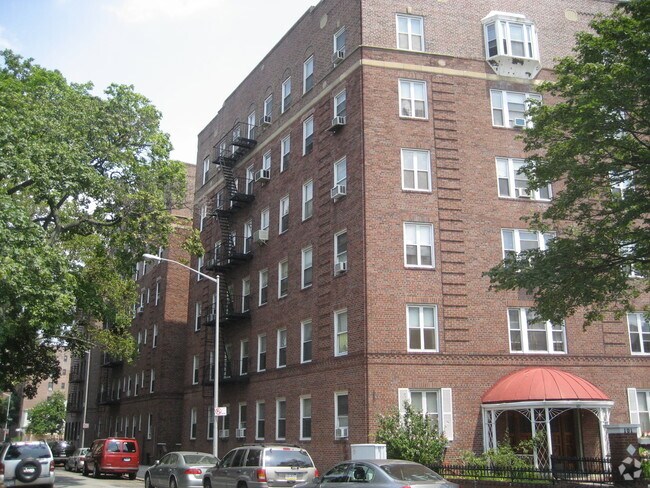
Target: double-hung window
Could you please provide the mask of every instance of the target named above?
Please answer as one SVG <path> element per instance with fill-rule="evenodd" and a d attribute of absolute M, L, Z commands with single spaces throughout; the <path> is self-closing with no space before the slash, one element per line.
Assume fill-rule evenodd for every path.
<path fill-rule="evenodd" d="M 335 272 L 342 272 L 347 270 L 348 260 L 348 254 L 347 250 L 348 246 L 348 240 L 347 231 L 342 231 L 334 235 L 334 254 Z"/>
<path fill-rule="evenodd" d="M 246 167 L 246 174 L 245 179 L 246 177 L 245 188 L 245 193 L 248 195 L 253 195 L 254 186 L 255 170 L 253 165 Z"/>
<path fill-rule="evenodd" d="M 429 151 L 412 149 L 401 149 L 402 183 L 402 189 L 409 191 L 431 191 L 431 172 L 430 155 Z"/>
<path fill-rule="evenodd" d="M 289 268 L 287 258 L 279 263 L 278 268 L 278 298 L 282 298 L 287 296 L 288 292 L 288 276 Z"/>
<path fill-rule="evenodd" d="M 404 258 L 405 266 L 409 267 L 430 268 L 434 268 L 433 243 L 433 224 L 427 223 L 422 223 L 408 222 L 404 224 Z"/>
<path fill-rule="evenodd" d="M 313 180 L 310 180 L 303 184 L 302 197 L 302 221 L 306 220 L 312 217 L 313 213 L 313 197 L 314 187 Z"/>
<path fill-rule="evenodd" d="M 537 190 L 532 190 L 529 188 L 528 179 L 521 169 L 526 163 L 525 159 L 515 158 L 508 158 L 496 157 L 498 185 L 498 193 L 500 197 L 516 198 L 540 200 L 550 200 L 551 196 L 551 186 L 549 185 L 542 187 Z"/>
<path fill-rule="evenodd" d="M 334 313 L 334 335 L 335 339 L 334 350 L 335 356 L 340 356 L 347 355 L 348 351 L 348 315 L 347 310 L 340 310 L 335 312 Z"/>
<path fill-rule="evenodd" d="M 288 167 L 290 158 L 291 142 L 290 135 L 288 135 L 281 140 L 280 163 L 280 171 L 282 172 L 289 168 Z"/>
<path fill-rule="evenodd" d="M 313 250 L 311 246 L 302 250 L 301 265 L 301 288 L 306 288 L 312 286 L 313 274 Z"/>
<path fill-rule="evenodd" d="M 650 437 L 650 389 L 645 389 L 627 388 L 629 412 L 630 414 L 630 423 L 639 425 L 638 436 Z"/>
<path fill-rule="evenodd" d="M 279 234 L 285 233 L 288 229 L 289 223 L 289 196 L 287 195 L 280 200 L 279 209 Z"/>
<path fill-rule="evenodd" d="M 286 400 L 283 398 L 278 398 L 276 401 L 276 440 L 284 440 L 286 437 Z"/>
<path fill-rule="evenodd" d="M 551 232 L 543 233 L 532 231 L 516 229 L 502 229 L 502 234 L 503 256 L 505 258 L 530 250 L 538 249 L 542 250 L 546 250 L 551 240 L 555 237 L 555 233 Z"/>
<path fill-rule="evenodd" d="M 399 79 L 399 86 L 400 116 L 403 117 L 424 119 L 428 119 L 427 111 L 426 82 L 422 81 Z"/>
<path fill-rule="evenodd" d="M 452 392 L 451 388 L 423 389 L 398 388 L 398 399 L 400 414 L 403 415 L 405 411 L 404 403 L 409 403 L 414 410 L 421 413 L 431 424 L 445 434 L 447 440 L 454 440 L 453 417 L 453 411 Z"/>
<path fill-rule="evenodd" d="M 341 158 L 341 159 L 334 163 L 333 170 L 333 180 L 334 186 L 341 186 L 347 190 L 347 164 L 346 157 Z"/>
<path fill-rule="evenodd" d="M 200 331 L 201 327 L 202 306 L 201 302 L 195 302 L 195 316 L 194 331 Z"/>
<path fill-rule="evenodd" d="M 304 63 L 303 66 L 303 94 L 306 93 L 312 89 L 314 84 L 314 58 L 312 54 Z"/>
<path fill-rule="evenodd" d="M 255 132 L 256 124 L 256 115 L 255 110 L 248 115 L 247 122 L 248 126 L 247 127 L 247 138 L 253 140 L 256 138 Z"/>
<path fill-rule="evenodd" d="M 532 93 L 514 92 L 499 90 L 490 90 L 492 111 L 492 120 L 493 126 L 500 127 L 510 128 L 530 126 L 530 120 L 525 113 L 530 107 L 530 100 L 537 100 L 541 101 L 541 95 Z"/>
<path fill-rule="evenodd" d="M 339 439 L 348 437 L 348 421 L 349 415 L 348 392 L 335 392 L 334 404 L 335 410 L 335 438 Z"/>
<path fill-rule="evenodd" d="M 196 439 L 197 435 L 197 409 L 192 407 L 190 417 L 190 439 Z"/>
<path fill-rule="evenodd" d="M 268 301 L 268 270 L 266 269 L 259 272 L 259 306 L 265 305 Z"/>
<path fill-rule="evenodd" d="M 276 366 L 277 368 L 281 368 L 286 367 L 287 361 L 287 329 L 279 329 L 277 332 L 277 343 Z"/>
<path fill-rule="evenodd" d="M 243 232 L 243 248 L 244 254 L 250 253 L 252 250 L 252 242 L 253 224 L 252 219 L 244 223 Z"/>
<path fill-rule="evenodd" d="M 258 342 L 257 371 L 261 372 L 266 370 L 267 344 L 267 338 L 266 334 L 262 334 L 258 336 Z"/>
<path fill-rule="evenodd" d="M 193 358 L 193 363 L 192 372 L 193 370 L 192 379 L 192 384 L 195 385 L 199 383 L 199 359 L 198 355 L 194 355 Z"/>
<path fill-rule="evenodd" d="M 313 116 L 311 116 L 303 122 L 303 155 L 307 155 L 313 150 L 314 124 Z"/>
<path fill-rule="evenodd" d="M 544 321 L 536 317 L 529 308 L 510 308 L 508 311 L 508 318 L 510 345 L 510 351 L 514 353 L 531 353 L 562 354 L 566 354 L 566 343 L 565 328 L 564 324 L 553 324 L 548 321 Z"/>
<path fill-rule="evenodd" d="M 408 351 L 413 352 L 438 352 L 438 346 L 437 307 L 434 305 L 407 305 L 407 312 L 408 344 Z"/>
<path fill-rule="evenodd" d="M 635 355 L 650 355 L 650 322 L 645 317 L 643 313 L 628 313 L 627 317 L 631 351 Z"/>
<path fill-rule="evenodd" d="M 243 376 L 248 374 L 249 358 L 249 344 L 248 340 L 242 340 L 240 343 L 240 368 L 239 375 Z"/>
<path fill-rule="evenodd" d="M 271 165 L 271 151 L 269 150 L 263 155 L 262 162 L 262 168 L 264 171 L 266 178 L 270 177 Z"/>
<path fill-rule="evenodd" d="M 270 124 L 272 120 L 272 111 L 273 99 L 273 95 L 271 94 L 265 99 L 264 103 L 263 114 L 263 118 L 262 122 L 266 124 Z"/>
<path fill-rule="evenodd" d="M 301 363 L 307 363 L 312 361 L 312 320 L 304 320 L 301 324 Z"/>
<path fill-rule="evenodd" d="M 203 166 L 202 183 L 203 185 L 207 182 L 209 173 L 210 165 L 210 161 L 209 157 L 206 157 L 203 161 Z"/>
<path fill-rule="evenodd" d="M 263 230 L 268 230 L 270 225 L 270 212 L 269 208 L 264 208 L 260 213 L 260 229 Z"/>
<path fill-rule="evenodd" d="M 312 435 L 312 401 L 310 396 L 302 396 L 300 399 L 300 417 L 301 421 L 300 426 L 300 440 L 306 440 L 311 439 Z"/>
<path fill-rule="evenodd" d="M 263 440 L 265 436 L 265 401 L 257 401 L 256 404 L 256 429 L 255 436 L 256 440 Z"/>
<path fill-rule="evenodd" d="M 339 61 L 345 57 L 346 31 L 344 27 L 339 30 L 333 35 L 333 56 L 334 62 Z"/>
<path fill-rule="evenodd" d="M 205 221 L 207 217 L 207 205 L 205 204 L 203 205 L 202 205 L 200 210 L 199 227 L 199 231 L 203 231 L 203 230 L 205 226 Z"/>
<path fill-rule="evenodd" d="M 396 15 L 397 33 L 397 47 L 400 49 L 414 51 L 424 51 L 423 24 L 423 17 L 403 15 Z"/>
<path fill-rule="evenodd" d="M 251 290 L 251 282 L 249 277 L 247 277 L 242 280 L 242 308 L 241 306 L 242 313 L 250 312 Z"/>
<path fill-rule="evenodd" d="M 346 90 L 344 89 L 336 95 L 333 100 L 334 113 L 334 117 L 345 117 L 347 112 L 346 107 Z"/>
<path fill-rule="evenodd" d="M 282 94 L 281 109 L 281 113 L 286 112 L 290 106 L 291 102 L 291 77 L 288 77 L 282 84 Z"/>

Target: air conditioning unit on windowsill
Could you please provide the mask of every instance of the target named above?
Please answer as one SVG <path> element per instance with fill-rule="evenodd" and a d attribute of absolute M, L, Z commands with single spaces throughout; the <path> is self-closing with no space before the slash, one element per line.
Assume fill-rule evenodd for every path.
<path fill-rule="evenodd" d="M 344 273 L 347 271 L 347 261 L 342 261 L 335 264 L 334 271 L 336 275 Z"/>
<path fill-rule="evenodd" d="M 265 183 L 269 181 L 270 179 L 270 170 L 266 169 L 262 169 L 255 172 L 254 177 L 255 182 Z"/>
<path fill-rule="evenodd" d="M 235 430 L 235 437 L 239 439 L 247 437 L 246 436 L 246 429 L 244 428 L 240 428 Z"/>
<path fill-rule="evenodd" d="M 345 52 L 344 48 L 339 50 L 335 51 L 332 56 L 332 61 L 334 65 L 336 65 L 340 63 L 345 57 Z"/>
<path fill-rule="evenodd" d="M 349 437 L 348 436 L 348 427 L 340 427 L 335 429 L 335 438 L 340 439 Z"/>
<path fill-rule="evenodd" d="M 338 199 L 346 195 L 346 186 L 344 185 L 335 185 L 331 190 L 331 198 L 336 201 Z"/>
<path fill-rule="evenodd" d="M 519 128 L 523 128 L 526 126 L 526 122 L 525 118 L 515 118 L 513 121 L 513 127 Z"/>
<path fill-rule="evenodd" d="M 253 242 L 261 244 L 266 243 L 268 240 L 268 230 L 259 230 L 253 233 Z"/>
<path fill-rule="evenodd" d="M 518 198 L 530 199 L 531 197 L 531 191 L 527 188 L 515 188 L 515 196 Z"/>
<path fill-rule="evenodd" d="M 218 431 L 220 432 L 219 433 L 218 437 L 222 439 L 228 438 L 229 436 L 229 429 L 222 429 Z"/>
<path fill-rule="evenodd" d="M 346 125 L 346 116 L 337 116 L 332 119 L 331 125 L 329 129 L 332 132 L 334 132 Z"/>

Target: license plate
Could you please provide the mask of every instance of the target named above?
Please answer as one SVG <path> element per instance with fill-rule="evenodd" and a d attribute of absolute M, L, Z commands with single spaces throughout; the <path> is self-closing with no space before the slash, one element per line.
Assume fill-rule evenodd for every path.
<path fill-rule="evenodd" d="M 294 475 L 288 475 L 287 477 L 286 475 L 286 480 L 289 481 L 296 481 L 297 479 L 298 478 Z"/>
<path fill-rule="evenodd" d="M 127 462 L 131 461 L 131 460 L 130 456 L 129 458 L 123 458 L 123 461 Z"/>

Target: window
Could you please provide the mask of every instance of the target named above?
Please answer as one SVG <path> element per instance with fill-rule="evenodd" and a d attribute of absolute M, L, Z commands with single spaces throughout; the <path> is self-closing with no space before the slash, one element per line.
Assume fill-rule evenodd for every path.
<path fill-rule="evenodd" d="M 313 251 L 311 247 L 302 250 L 301 271 L 301 288 L 306 288 L 312 286 L 313 270 L 313 264 L 312 260 L 313 256 Z"/>
<path fill-rule="evenodd" d="M 400 412 L 403 416 L 405 402 L 409 403 L 417 411 L 422 413 L 432 424 L 443 432 L 448 440 L 454 440 L 453 423 L 452 392 L 450 388 L 428 389 L 416 389 L 400 388 L 398 391 L 398 400 Z"/>
<path fill-rule="evenodd" d="M 194 330 L 195 332 L 200 330 L 201 328 L 201 315 L 202 311 L 201 310 L 202 306 L 200 302 L 195 302 L 195 317 Z"/>
<path fill-rule="evenodd" d="M 264 114 L 263 122 L 268 124 L 271 123 L 272 117 L 272 108 L 273 98 L 272 94 L 265 99 L 264 104 Z"/>
<path fill-rule="evenodd" d="M 346 117 L 346 89 L 334 96 L 334 117 Z"/>
<path fill-rule="evenodd" d="M 313 197 L 314 187 L 313 180 L 310 180 L 303 184 L 302 199 L 302 221 L 307 220 L 313 216 Z"/>
<path fill-rule="evenodd" d="M 150 374 L 150 393 L 152 393 L 154 392 L 155 382 L 155 369 L 151 369 Z"/>
<path fill-rule="evenodd" d="M 244 376 L 248 374 L 249 354 L 249 344 L 248 340 L 241 340 L 240 345 L 240 376 Z"/>
<path fill-rule="evenodd" d="M 203 231 L 203 230 L 205 226 L 205 221 L 207 217 L 207 205 L 203 204 L 200 210 L 199 227 L 199 231 Z"/>
<path fill-rule="evenodd" d="M 255 134 L 256 118 L 255 110 L 248 115 L 247 122 L 248 126 L 247 127 L 247 138 L 250 139 L 254 140 L 256 138 Z"/>
<path fill-rule="evenodd" d="M 230 425 L 230 408 L 228 404 L 225 404 L 221 407 L 226 410 L 226 415 L 220 416 L 218 420 L 220 424 L 219 437 L 223 437 L 227 438 L 229 433 Z"/>
<path fill-rule="evenodd" d="M 288 260 L 285 259 L 279 263 L 278 268 L 278 298 L 282 298 L 288 295 L 288 273 L 289 271 Z"/>
<path fill-rule="evenodd" d="M 253 195 L 254 189 L 255 170 L 253 165 L 251 165 L 246 168 L 246 174 L 245 193 L 248 195 Z"/>
<path fill-rule="evenodd" d="M 147 424 L 146 437 L 149 441 L 152 437 L 153 423 L 153 415 L 148 413 L 147 418 Z"/>
<path fill-rule="evenodd" d="M 347 270 L 347 264 L 348 260 L 347 251 L 347 244 L 348 240 L 347 235 L 347 231 L 342 231 L 334 235 L 334 256 L 335 272 L 341 272 Z"/>
<path fill-rule="evenodd" d="M 282 172 L 289 168 L 288 167 L 290 155 L 291 144 L 290 139 L 290 134 L 281 140 L 281 147 L 280 170 Z"/>
<path fill-rule="evenodd" d="M 301 363 L 307 363 L 312 361 L 312 324 L 311 320 L 304 320 L 301 324 Z"/>
<path fill-rule="evenodd" d="M 407 80 L 399 79 L 400 116 L 414 118 L 427 119 L 426 83 L 422 81 Z"/>
<path fill-rule="evenodd" d="M 265 401 L 258 401 L 256 404 L 256 429 L 255 436 L 256 440 L 263 440 L 265 436 Z"/>
<path fill-rule="evenodd" d="M 161 295 L 160 294 L 160 282 L 156 282 L 155 289 L 155 303 L 153 304 L 157 305 L 159 304 Z"/>
<path fill-rule="evenodd" d="M 639 436 L 650 437 L 650 390 L 645 390 L 633 388 L 627 388 L 628 398 L 628 402 L 630 414 L 630 424 L 637 424 L 640 426 L 638 434 Z"/>
<path fill-rule="evenodd" d="M 349 410 L 348 403 L 348 392 L 336 392 L 334 397 L 335 415 L 335 438 L 348 438 L 348 414 Z"/>
<path fill-rule="evenodd" d="M 277 332 L 277 360 L 276 364 L 277 368 L 285 367 L 287 363 L 287 359 L 286 355 L 287 351 L 287 329 L 279 329 Z"/>
<path fill-rule="evenodd" d="M 197 259 L 196 269 L 198 270 L 202 270 L 203 266 L 203 256 L 198 256 Z M 196 282 L 201 281 L 202 277 L 201 275 L 197 273 L 197 275 Z"/>
<path fill-rule="evenodd" d="M 650 354 L 650 323 L 645 318 L 643 313 L 628 313 L 627 316 L 631 350 L 632 354 Z"/>
<path fill-rule="evenodd" d="M 347 355 L 348 351 L 348 317 L 347 310 L 342 310 L 334 312 L 334 335 L 335 339 L 334 350 L 335 356 Z"/>
<path fill-rule="evenodd" d="M 345 157 L 334 163 L 333 170 L 334 186 L 340 185 L 346 187 L 347 187 L 347 163 Z"/>
<path fill-rule="evenodd" d="M 155 324 L 154 323 L 153 329 L 152 348 L 156 348 L 157 346 L 159 333 L 158 330 L 158 326 Z"/>
<path fill-rule="evenodd" d="M 193 358 L 193 363 L 192 372 L 193 370 L 192 379 L 192 384 L 195 385 L 199 383 L 199 359 L 198 355 L 194 355 Z"/>
<path fill-rule="evenodd" d="M 396 15 L 397 33 L 397 47 L 400 49 L 415 51 L 424 51 L 423 28 L 423 18 L 419 17 L 402 15 Z"/>
<path fill-rule="evenodd" d="M 289 196 L 285 196 L 280 200 L 279 209 L 279 234 L 285 233 L 288 229 L 289 221 Z"/>
<path fill-rule="evenodd" d="M 210 166 L 210 162 L 209 157 L 206 157 L 203 161 L 203 169 L 202 180 L 202 184 L 206 183 L 208 179 L 209 170 Z"/>
<path fill-rule="evenodd" d="M 269 208 L 266 208 L 261 211 L 260 218 L 260 229 L 263 230 L 268 230 L 270 225 L 270 212 Z"/>
<path fill-rule="evenodd" d="M 215 359 L 214 361 L 215 356 L 214 351 L 210 351 L 209 356 L 208 363 L 209 361 L 208 368 L 208 378 L 210 382 L 213 382 L 215 378 Z"/>
<path fill-rule="evenodd" d="M 336 32 L 333 36 L 333 50 L 334 54 L 340 53 L 339 58 L 343 58 L 345 55 L 346 33 L 345 28 L 342 28 Z"/>
<path fill-rule="evenodd" d="M 271 151 L 267 151 L 263 156 L 262 161 L 262 169 L 267 171 L 267 175 L 270 175 L 271 165 L 272 161 L 271 160 Z"/>
<path fill-rule="evenodd" d="M 257 367 L 257 371 L 261 372 L 266 370 L 267 341 L 266 335 L 264 334 L 258 336 L 258 348 Z"/>
<path fill-rule="evenodd" d="M 433 225 L 426 223 L 404 223 L 404 246 L 405 264 L 407 267 L 434 268 L 433 247 Z"/>
<path fill-rule="evenodd" d="M 312 54 L 304 63 L 303 66 L 303 94 L 311 90 L 313 86 L 314 82 L 314 59 Z"/>
<path fill-rule="evenodd" d="M 314 130 L 313 115 L 303 122 L 303 155 L 306 155 L 312 152 L 313 146 L 313 134 Z"/>
<path fill-rule="evenodd" d="M 214 411 L 212 407 L 208 407 L 207 428 L 207 439 L 209 440 L 214 438 L 214 434 L 215 418 Z"/>
<path fill-rule="evenodd" d="M 408 344 L 408 351 L 419 352 L 438 352 L 437 326 L 437 307 L 434 305 L 407 305 L 407 312 Z"/>
<path fill-rule="evenodd" d="M 250 312 L 250 306 L 251 282 L 249 277 L 242 279 L 242 313 Z"/>
<path fill-rule="evenodd" d="M 276 400 L 276 440 L 284 440 L 286 437 L 286 401 L 283 397 Z"/>
<path fill-rule="evenodd" d="M 244 254 L 250 253 L 252 250 L 252 242 L 253 224 L 252 219 L 244 223 L 243 232 L 243 248 Z"/>
<path fill-rule="evenodd" d="M 543 321 L 537 318 L 529 308 L 510 308 L 508 311 L 508 320 L 510 344 L 510 352 L 517 353 L 537 353 L 560 354 L 566 353 L 566 341 L 564 324 L 553 324 L 547 321 Z"/>
<path fill-rule="evenodd" d="M 233 362 L 232 345 L 229 343 L 225 344 L 224 343 L 223 362 L 223 378 L 231 378 L 233 373 Z"/>
<path fill-rule="evenodd" d="M 409 149 L 401 149 L 402 181 L 402 189 L 414 191 L 431 191 L 431 180 L 430 155 L 429 151 Z"/>
<path fill-rule="evenodd" d="M 281 113 L 286 112 L 290 106 L 291 102 L 291 79 L 289 76 L 282 84 L 282 94 Z"/>
<path fill-rule="evenodd" d="M 530 22 L 526 22 L 524 17 L 520 15 L 500 13 L 499 15 L 492 15 L 484 20 L 484 31 L 486 55 L 487 59 L 491 59 L 499 55 L 520 58 L 538 59 L 539 57 L 537 50 L 537 38 L 534 26 Z"/>
<path fill-rule="evenodd" d="M 266 304 L 268 300 L 268 270 L 261 270 L 259 273 L 259 306 Z"/>
<path fill-rule="evenodd" d="M 244 430 L 246 429 L 247 419 L 247 404 L 245 403 L 240 403 L 239 406 L 239 413 L 238 428 Z"/>
<path fill-rule="evenodd" d="M 555 236 L 554 232 L 542 233 L 533 231 L 514 229 L 502 229 L 503 258 L 516 255 L 522 252 L 536 249 L 545 250 L 550 242 Z"/>
<path fill-rule="evenodd" d="M 310 396 L 302 396 L 300 399 L 300 440 L 306 440 L 311 439 L 312 415 L 312 405 Z"/>
<path fill-rule="evenodd" d="M 500 197 L 521 198 L 539 200 L 550 200 L 551 196 L 551 186 L 548 185 L 537 190 L 533 190 L 529 189 L 527 176 L 520 170 L 526 163 L 525 159 L 515 158 L 506 158 L 496 157 L 498 185 L 498 193 Z"/>
<path fill-rule="evenodd" d="M 526 116 L 526 112 L 530 106 L 530 100 L 537 100 L 541 101 L 541 96 L 536 94 L 517 92 L 511 92 L 499 90 L 490 90 L 492 110 L 492 120 L 493 126 L 509 128 L 530 126 L 530 121 Z"/>

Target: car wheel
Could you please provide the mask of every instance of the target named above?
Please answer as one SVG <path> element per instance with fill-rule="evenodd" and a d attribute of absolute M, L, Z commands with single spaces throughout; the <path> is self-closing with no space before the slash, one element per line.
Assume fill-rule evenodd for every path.
<path fill-rule="evenodd" d="M 203 483 L 203 487 L 206 488 L 212 488 L 210 479 L 204 479 Z"/>
<path fill-rule="evenodd" d="M 153 483 L 152 485 L 150 477 L 147 473 L 147 475 L 145 475 L 145 481 L 144 479 L 145 488 L 154 488 Z"/>
<path fill-rule="evenodd" d="M 82 475 L 85 476 L 89 476 L 89 470 L 88 472 L 87 467 L 85 464 L 82 470 Z"/>
<path fill-rule="evenodd" d="M 169 484 L 169 488 L 178 488 L 178 486 L 175 478 L 172 477 L 170 480 Z"/>
<path fill-rule="evenodd" d="M 36 480 L 40 476 L 41 472 L 41 466 L 39 461 L 33 458 L 27 458 L 18 463 L 15 469 L 15 475 L 18 480 L 23 483 L 30 483 Z"/>
<path fill-rule="evenodd" d="M 96 463 L 94 466 L 93 473 L 93 477 L 98 478 L 100 477 L 101 473 L 101 472 L 98 465 Z"/>
<path fill-rule="evenodd" d="M 136 478 L 136 473 L 128 473 L 128 476 L 129 480 L 135 480 Z"/>

